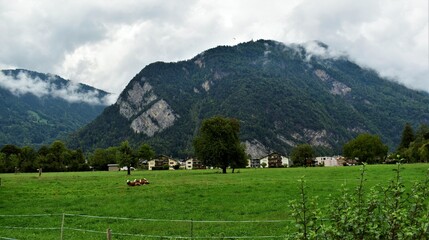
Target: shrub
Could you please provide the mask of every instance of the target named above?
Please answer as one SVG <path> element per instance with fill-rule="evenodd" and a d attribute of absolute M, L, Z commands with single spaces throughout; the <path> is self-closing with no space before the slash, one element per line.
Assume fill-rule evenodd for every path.
<path fill-rule="evenodd" d="M 301 178 L 299 187 L 300 195 L 300 199 L 291 202 L 292 215 L 295 219 L 298 234 L 294 235 L 294 239 L 429 239 L 429 170 L 426 179 L 420 182 L 416 182 L 408 192 L 401 180 L 401 164 L 397 164 L 394 177 L 387 186 L 376 186 L 366 191 L 365 184 L 366 165 L 364 164 L 361 169 L 360 180 L 359 184 L 352 192 L 343 186 L 339 197 L 333 198 L 330 203 L 325 209 L 327 209 L 326 213 L 322 213 L 317 207 L 317 199 L 307 197 L 305 181 Z"/>

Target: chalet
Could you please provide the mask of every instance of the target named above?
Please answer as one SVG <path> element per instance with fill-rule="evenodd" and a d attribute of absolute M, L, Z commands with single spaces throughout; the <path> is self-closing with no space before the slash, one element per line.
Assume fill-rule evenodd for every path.
<path fill-rule="evenodd" d="M 174 166 L 178 165 L 179 164 L 178 161 L 173 159 L 173 158 L 163 155 L 159 155 L 158 157 L 150 161 L 148 161 L 148 170 L 174 170 Z"/>
<path fill-rule="evenodd" d="M 185 169 L 189 170 L 196 169 L 206 169 L 206 168 L 202 163 L 201 161 L 195 158 L 190 158 L 185 161 Z"/>
<path fill-rule="evenodd" d="M 253 168 L 260 168 L 261 166 L 261 160 L 259 159 L 248 159 L 248 167 Z"/>
<path fill-rule="evenodd" d="M 281 155 L 281 154 L 274 152 L 260 159 L 260 166 L 263 167 L 263 166 L 271 168 L 284 167 L 289 167 L 293 164 L 292 163 L 287 157 Z"/>

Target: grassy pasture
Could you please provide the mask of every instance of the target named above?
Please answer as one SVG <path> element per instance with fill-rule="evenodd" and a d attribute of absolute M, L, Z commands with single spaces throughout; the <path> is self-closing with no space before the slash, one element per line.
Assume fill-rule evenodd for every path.
<path fill-rule="evenodd" d="M 360 174 L 359 165 L 354 167 L 261 169 L 240 169 L 238 173 L 219 174 L 217 170 L 169 171 L 133 171 L 131 176 L 127 176 L 125 172 L 87 172 L 45 173 L 39 178 L 37 173 L 21 174 L 0 174 L 1 181 L 0 192 L 0 238 L 21 239 L 60 239 L 61 226 L 63 223 L 63 239 L 106 239 L 106 228 L 112 228 L 113 239 L 163 239 L 159 236 L 205 237 L 220 238 L 224 236 L 254 236 L 250 239 L 259 239 L 255 236 L 268 236 L 273 239 L 286 238 L 294 229 L 293 220 L 290 216 L 289 201 L 299 197 L 297 180 L 305 175 L 309 196 L 319 196 L 319 206 L 326 206 L 331 200 L 330 195 L 335 196 L 340 194 L 339 187 L 343 184 L 352 189 L 357 185 Z M 369 188 L 378 184 L 385 186 L 394 176 L 395 165 L 367 166 L 365 187 Z M 429 164 L 403 165 L 402 180 L 408 188 L 414 182 L 425 178 Z M 146 186 L 128 187 L 125 180 L 146 177 L 152 183 Z"/>

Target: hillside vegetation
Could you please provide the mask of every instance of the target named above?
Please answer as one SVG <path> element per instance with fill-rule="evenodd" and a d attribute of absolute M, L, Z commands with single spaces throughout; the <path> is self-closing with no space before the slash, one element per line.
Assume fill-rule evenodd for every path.
<path fill-rule="evenodd" d="M 0 77 L 7 78 L 9 85 L 15 85 L 12 89 L 8 89 L 2 84 L 0 84 L 0 147 L 6 144 L 12 144 L 20 146 L 28 146 L 39 147 L 45 144 L 49 144 L 58 139 L 63 139 L 70 133 L 80 128 L 91 121 L 102 112 L 106 105 L 102 100 L 109 94 L 103 91 L 81 84 L 74 85 L 69 81 L 57 76 L 19 69 L 17 70 L 4 70 L 0 71 Z M 66 100 L 67 97 L 71 98 Z"/>
<path fill-rule="evenodd" d="M 321 43 L 315 43 L 320 53 L 313 52 L 304 45 L 285 45 L 276 41 L 260 40 L 240 44 L 235 46 L 220 46 L 206 51 L 189 60 L 172 63 L 157 62 L 147 66 L 131 80 L 115 104 L 109 107 L 95 120 L 75 134 L 69 141 L 72 146 L 86 149 L 104 148 L 118 144 L 122 141 L 129 140 L 131 144 L 138 145 L 143 142 L 150 144 L 158 152 L 178 157 L 185 157 L 193 154 L 192 141 L 202 120 L 217 115 L 239 119 L 241 128 L 240 139 L 246 145 L 248 153 L 255 157 L 274 151 L 289 154 L 292 148 L 303 143 L 310 143 L 319 154 L 339 154 L 344 144 L 361 133 L 377 134 L 393 151 L 399 143 L 401 131 L 406 122 L 416 127 L 429 122 L 429 93 L 411 90 L 395 82 L 382 78 L 373 70 L 359 66 L 346 57 L 329 55 L 329 48 Z"/>

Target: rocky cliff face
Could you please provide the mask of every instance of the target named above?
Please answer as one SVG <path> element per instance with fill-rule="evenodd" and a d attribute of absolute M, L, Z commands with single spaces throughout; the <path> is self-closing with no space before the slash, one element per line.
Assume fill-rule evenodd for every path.
<path fill-rule="evenodd" d="M 308 143 L 322 153 L 340 153 L 343 144 L 360 133 L 365 132 L 377 134 L 392 148 L 396 146 L 405 121 L 416 125 L 429 122 L 429 94 L 408 89 L 395 83 L 379 77 L 375 72 L 359 66 L 344 57 L 333 57 L 319 54 L 327 51 L 327 46 L 319 43 L 320 51 L 313 52 L 302 45 L 287 45 L 273 41 L 260 40 L 240 44 L 232 47 L 222 46 L 207 50 L 190 60 L 173 63 L 165 63 L 159 62 L 148 65 L 132 79 L 115 104 L 108 108 L 102 115 L 76 135 L 76 142 L 89 149 L 118 145 L 120 141 L 127 139 L 135 145 L 145 142 L 150 144 L 160 153 L 181 157 L 192 156 L 192 141 L 203 119 L 218 115 L 240 119 L 241 128 L 241 141 L 246 145 L 247 153 L 255 158 L 263 156 L 273 151 L 288 154 L 297 144 Z"/>
<path fill-rule="evenodd" d="M 123 94 L 121 96 L 116 103 L 119 108 L 119 113 L 126 118 L 131 121 L 130 127 L 135 133 L 139 134 L 141 133 L 146 135 L 151 138 L 155 133 L 160 132 L 173 125 L 179 115 L 174 113 L 173 109 L 170 106 L 164 99 L 160 99 L 155 93 L 153 87 L 147 82 L 145 82 L 145 78 L 141 78 L 141 82 L 134 82 L 131 88 Z"/>

